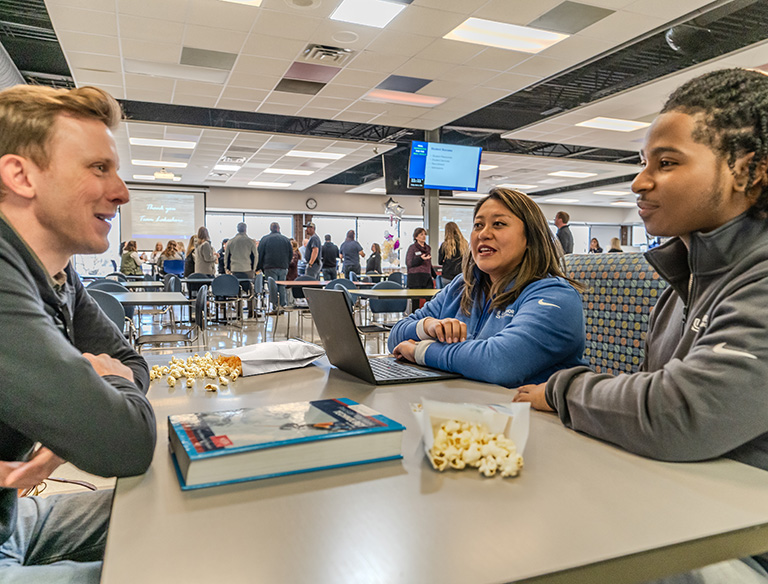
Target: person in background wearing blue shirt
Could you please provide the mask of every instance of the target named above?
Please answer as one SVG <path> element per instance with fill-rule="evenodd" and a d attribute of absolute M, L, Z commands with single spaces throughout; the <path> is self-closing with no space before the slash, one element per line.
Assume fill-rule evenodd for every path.
<path fill-rule="evenodd" d="M 514 190 L 496 188 L 476 205 L 470 243 L 471 254 L 461 274 L 422 308 L 396 324 L 389 338 L 389 347 L 396 357 L 423 365 L 458 373 L 469 378 L 514 388 L 527 380 L 545 380 L 556 370 L 583 364 L 581 357 L 585 346 L 585 333 L 581 296 L 559 266 L 558 251 L 544 215 L 534 201 L 524 194 Z"/>
<path fill-rule="evenodd" d="M 357 275 L 361 275 L 360 258 L 365 256 L 362 246 L 355 239 L 355 234 L 354 230 L 349 230 L 346 235 L 346 239 L 340 246 L 339 251 L 343 258 L 343 272 L 345 278 L 349 278 L 349 273 L 354 271 Z"/>

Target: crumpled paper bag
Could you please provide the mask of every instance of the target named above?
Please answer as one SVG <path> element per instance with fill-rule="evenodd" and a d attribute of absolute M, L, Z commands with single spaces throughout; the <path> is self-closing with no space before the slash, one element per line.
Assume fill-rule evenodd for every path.
<path fill-rule="evenodd" d="M 500 433 L 511 439 L 515 444 L 517 452 L 522 455 L 524 451 L 528 437 L 530 420 L 530 403 L 519 403 L 493 404 L 489 405 L 465 403 L 451 403 L 432 400 L 422 398 L 421 404 L 411 404 L 411 409 L 419 424 L 422 433 L 425 451 L 428 456 L 434 442 L 434 435 L 442 423 L 451 420 L 487 425 L 490 432 L 494 434 Z"/>
<path fill-rule="evenodd" d="M 295 339 L 285 341 L 261 343 L 218 351 L 222 354 L 239 356 L 242 362 L 243 376 L 255 375 L 303 367 L 325 355 L 325 351 L 317 345 Z"/>

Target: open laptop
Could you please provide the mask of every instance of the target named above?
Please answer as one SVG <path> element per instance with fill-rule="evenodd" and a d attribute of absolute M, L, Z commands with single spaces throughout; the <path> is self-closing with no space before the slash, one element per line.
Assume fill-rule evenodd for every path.
<path fill-rule="evenodd" d="M 330 362 L 339 369 L 373 385 L 398 384 L 457 378 L 458 374 L 432 369 L 398 361 L 393 357 L 368 357 L 358 333 L 355 323 L 344 293 L 338 290 L 304 288 L 304 292 L 315 324 Z"/>

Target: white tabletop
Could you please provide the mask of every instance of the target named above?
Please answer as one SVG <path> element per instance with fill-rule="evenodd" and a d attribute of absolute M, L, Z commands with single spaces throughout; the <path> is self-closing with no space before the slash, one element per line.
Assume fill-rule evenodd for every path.
<path fill-rule="evenodd" d="M 486 403 L 508 402 L 512 392 L 499 387 L 461 380 L 373 388 L 335 369 L 313 365 L 302 369 L 241 379 L 218 394 L 168 387 L 164 381 L 154 382 L 149 393 L 159 419 L 158 442 L 153 463 L 146 476 L 118 480 L 107 546 L 102 583 L 228 582 L 333 583 L 455 583 L 548 582 L 553 583 L 638 582 L 724 559 L 768 550 L 768 472 L 725 460 L 691 464 L 663 463 L 644 459 L 565 429 L 553 415 L 533 412 L 524 469 L 517 479 L 483 478 L 474 470 L 438 473 L 429 466 L 408 404 L 421 398 Z M 168 452 L 166 415 L 177 413 L 214 410 L 332 397 L 347 397 L 362 402 L 406 425 L 402 460 L 290 476 L 186 492 L 180 491 Z"/>
<path fill-rule="evenodd" d="M 176 305 L 187 305 L 192 301 L 183 294 L 179 292 L 116 292 L 106 291 L 120 301 L 124 306 L 153 306 Z"/>
<path fill-rule="evenodd" d="M 160 289 L 164 287 L 164 283 L 159 281 L 131 281 L 127 282 L 123 282 L 122 285 L 130 290 L 137 289 L 148 289 L 152 288 L 156 289 Z"/>

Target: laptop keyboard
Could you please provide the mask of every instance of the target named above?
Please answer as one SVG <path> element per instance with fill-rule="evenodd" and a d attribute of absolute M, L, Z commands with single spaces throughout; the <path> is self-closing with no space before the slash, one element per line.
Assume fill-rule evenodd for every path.
<path fill-rule="evenodd" d="M 425 370 L 421 369 L 398 362 L 394 359 L 380 358 L 374 358 L 369 360 L 374 376 L 377 380 L 404 379 L 424 377 L 425 378 L 440 376 L 440 372 Z"/>

